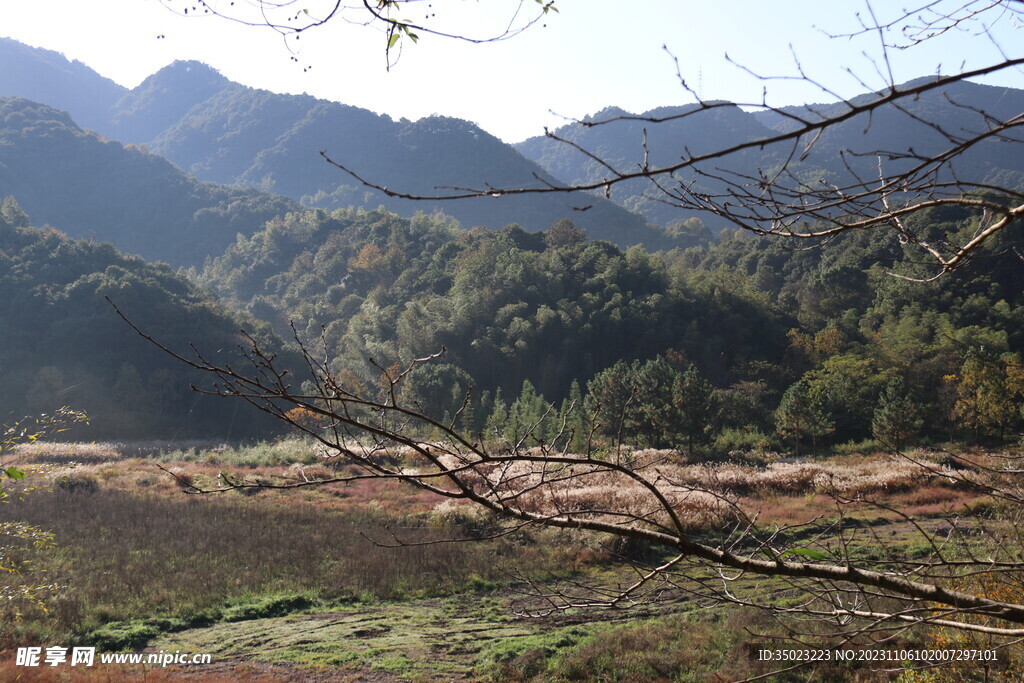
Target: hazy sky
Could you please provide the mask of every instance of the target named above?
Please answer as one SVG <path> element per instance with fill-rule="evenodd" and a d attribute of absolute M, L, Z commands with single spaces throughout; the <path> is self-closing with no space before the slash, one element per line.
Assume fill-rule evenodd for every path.
<path fill-rule="evenodd" d="M 991 36 L 979 35 L 980 23 L 908 50 L 891 50 L 889 67 L 882 61 L 877 34 L 841 39 L 825 35 L 854 32 L 870 10 L 866 3 L 804 0 L 715 2 L 682 0 L 556 0 L 560 11 L 515 38 L 496 43 L 476 45 L 424 35 L 417 45 L 408 45 L 397 65 L 386 71 L 383 33 L 373 28 L 338 20 L 286 44 L 270 29 L 246 27 L 212 17 L 181 17 L 165 7 L 193 7 L 183 0 L 1 0 L 0 34 L 60 52 L 129 87 L 177 58 L 206 62 L 236 82 L 280 92 L 305 93 L 401 117 L 418 118 L 435 112 L 467 119 L 512 143 L 613 104 L 634 111 L 694 101 L 679 84 L 673 54 L 681 74 L 704 98 L 758 103 L 766 86 L 770 105 L 835 99 L 820 90 L 791 80 L 758 81 L 737 64 L 770 76 L 796 76 L 798 60 L 807 74 L 845 97 L 885 85 L 882 73 L 891 67 L 896 81 L 998 61 L 1000 48 L 1012 57 L 1024 57 L 1024 29 L 1015 17 L 1003 15 L 992 27 Z M 432 12 L 439 29 L 484 36 L 499 31 L 519 6 L 518 0 L 422 0 L 406 15 L 413 20 Z M 1024 89 L 1024 72 L 1010 69 L 987 81 Z M 891 0 L 877 0 L 872 7 L 879 19 L 910 5 Z M 315 13 L 327 0 L 302 0 L 293 7 Z M 533 0 L 525 0 L 519 17 L 535 11 Z M 235 7 L 244 12 L 247 0 L 237 0 Z"/>

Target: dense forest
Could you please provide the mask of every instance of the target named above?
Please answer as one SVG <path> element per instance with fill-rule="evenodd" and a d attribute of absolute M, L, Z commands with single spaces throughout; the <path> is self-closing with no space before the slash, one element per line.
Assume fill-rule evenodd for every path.
<path fill-rule="evenodd" d="M 122 255 L 110 244 L 71 240 L 52 229 L 36 230 L 12 198 L 3 203 L 0 282 L 2 288 L 4 414 L 45 411 L 68 403 L 96 415 L 96 433 L 151 434 L 202 433 L 255 437 L 267 427 L 232 419 L 239 407 L 191 395 L 186 367 L 138 339 L 103 299 L 112 298 L 142 327 L 173 349 L 232 354 L 243 326 L 273 347 L 294 334 L 307 345 L 325 342 L 336 369 L 363 391 L 378 386 L 383 368 L 400 367 L 445 348 L 445 356 L 411 374 L 406 383 L 407 396 L 436 418 L 454 414 L 471 388 L 471 405 L 462 418 L 465 430 L 514 436 L 550 409 L 537 436 L 554 433 L 563 421 L 597 419 L 607 437 L 620 435 L 640 445 L 708 448 L 704 455 L 722 457 L 733 451 L 801 448 L 877 437 L 981 441 L 1005 438 L 1022 423 L 1018 404 L 1024 392 L 1024 316 L 1019 276 L 1020 236 L 1007 231 L 968 267 L 932 284 L 894 277 L 891 268 L 913 275 L 897 241 L 880 233 L 850 234 L 815 249 L 791 249 L 785 243 L 727 231 L 713 244 L 661 252 L 591 240 L 567 218 L 537 234 L 515 226 L 466 230 L 442 213 L 404 218 L 385 210 L 299 210 L 274 219 L 191 275 L 223 302 L 165 266 Z M 928 213 L 937 230 L 971 230 L 980 217 L 959 208 Z M 885 431 L 886 411 L 907 423 Z"/>
<path fill-rule="evenodd" d="M 299 208 L 295 201 L 251 189 L 241 189 L 200 182 L 186 174 L 165 159 L 140 148 L 105 139 L 78 127 L 67 113 L 26 99 L 0 97 L 0 195 L 13 196 L 38 225 L 52 225 L 74 237 L 112 242 L 123 250 L 177 265 L 200 264 L 206 256 L 221 252 L 239 233 L 250 234 L 275 215 Z"/>
<path fill-rule="evenodd" d="M 568 220 L 558 221 L 541 234 L 531 234 L 512 224 L 500 230 L 460 230 L 449 218 L 420 214 L 409 221 L 385 211 L 340 210 L 294 213 L 270 222 L 262 232 L 239 240 L 205 269 L 200 277 L 234 306 L 273 323 L 281 335 L 292 322 L 308 344 L 323 336 L 339 370 L 346 370 L 355 386 L 373 387 L 384 367 L 399 366 L 446 348 L 445 358 L 412 374 L 406 390 L 429 414 L 452 415 L 473 386 L 473 410 L 463 416 L 466 429 L 515 433 L 520 425 L 542 416 L 544 399 L 555 404 L 547 428 L 551 432 L 574 404 L 577 418 L 596 409 L 609 437 L 622 425 L 626 436 L 642 445 L 716 444 L 718 456 L 743 447 L 800 449 L 805 446 L 881 437 L 982 440 L 1004 436 L 1020 423 L 1022 322 L 1018 235 L 1006 233 L 969 267 L 936 283 L 912 282 L 889 273 L 895 266 L 911 276 L 916 266 L 902 263 L 902 245 L 882 233 L 850 234 L 814 249 L 795 250 L 783 243 L 726 231 L 714 245 L 657 253 L 590 240 Z M 935 230 L 971 230 L 981 217 L 960 209 L 929 212 Z M 886 429 L 886 416 L 899 413 L 906 423 Z"/>
<path fill-rule="evenodd" d="M 48 413 L 66 405 L 88 412 L 92 425 L 73 434 L 96 438 L 188 438 L 211 435 L 237 439 L 271 434 L 275 426 L 245 405 L 202 396 L 189 390 L 189 383 L 206 386 L 205 377 L 147 343 L 117 317 L 111 301 L 142 328 L 179 352 L 189 353 L 191 343 L 218 362 L 239 362 L 240 327 L 244 327 L 270 348 L 280 346 L 266 325 L 225 312 L 210 296 L 163 264 L 151 265 L 137 257 L 123 256 L 111 244 L 72 240 L 51 228 L 31 228 L 29 219 L 12 198 L 0 202 L 0 385 L 0 414 L 5 422 L 26 414 Z"/>

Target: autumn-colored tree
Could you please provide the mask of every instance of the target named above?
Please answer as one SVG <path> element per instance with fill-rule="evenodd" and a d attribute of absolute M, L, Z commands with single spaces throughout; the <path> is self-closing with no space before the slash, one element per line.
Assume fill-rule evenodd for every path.
<path fill-rule="evenodd" d="M 958 399 L 953 409 L 952 417 L 963 427 L 973 432 L 976 440 L 985 434 L 998 434 L 998 438 L 1002 440 L 1008 427 L 1021 420 L 1021 400 L 1024 395 L 1024 374 L 1019 357 L 1015 354 L 991 355 L 981 349 L 971 348 L 966 355 L 958 376 Z"/>
<path fill-rule="evenodd" d="M 404 255 L 399 249 L 392 247 L 385 252 L 375 244 L 368 242 L 349 263 L 349 276 L 354 287 L 367 290 L 386 283 L 392 279 L 400 272 L 404 262 Z"/>
<path fill-rule="evenodd" d="M 286 412 L 285 417 L 291 422 L 302 427 L 303 429 L 316 430 L 323 427 L 324 422 L 320 416 L 307 408 L 297 407 Z"/>

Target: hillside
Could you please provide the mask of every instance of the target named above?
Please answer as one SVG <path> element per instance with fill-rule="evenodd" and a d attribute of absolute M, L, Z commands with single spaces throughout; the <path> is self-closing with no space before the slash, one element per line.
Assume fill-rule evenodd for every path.
<path fill-rule="evenodd" d="M 311 205 L 331 209 L 352 206 L 371 208 L 381 205 L 408 216 L 417 211 L 444 211 L 466 226 L 485 225 L 496 228 L 514 222 L 531 231 L 543 230 L 559 218 L 570 217 L 592 236 L 625 245 L 642 242 L 653 248 L 670 246 L 670 241 L 609 201 L 550 195 L 491 198 L 461 201 L 414 201 L 391 198 L 366 188 L 320 158 L 321 149 L 377 184 L 415 194 L 445 194 L 439 187 L 500 186 L 537 186 L 560 182 L 504 143 L 473 124 L 449 117 L 430 117 L 416 122 L 398 121 L 362 109 L 305 96 L 281 95 L 228 83 L 209 98 L 192 106 L 180 120 L 149 141 L 151 148 L 200 178 L 279 192 Z M 152 86 L 180 93 L 189 92 L 188 76 L 206 80 L 207 72 L 177 62 L 146 81 Z"/>
<path fill-rule="evenodd" d="M 119 249 L 176 265 L 198 265 L 233 242 L 237 234 L 252 234 L 273 216 L 298 208 L 292 200 L 249 189 L 234 189 L 196 181 L 164 159 L 141 148 L 121 145 L 80 128 L 66 112 L 20 98 L 0 98 L 0 196 L 13 196 L 38 224 L 49 224 L 74 237 L 113 242 Z"/>
<path fill-rule="evenodd" d="M 735 378 L 733 365 L 747 360 L 778 361 L 785 343 L 785 331 L 792 323 L 752 291 L 710 291 L 704 286 L 690 286 L 683 271 L 667 272 L 663 259 L 635 248 L 623 252 L 608 242 L 587 241 L 566 222 L 537 236 L 515 227 L 465 232 L 453 229 L 442 219 L 421 214 L 410 220 L 385 211 L 315 210 L 273 220 L 261 233 L 240 239 L 204 270 L 203 280 L 234 306 L 273 323 L 281 335 L 293 320 L 306 340 L 316 339 L 325 326 L 332 357 L 370 387 L 379 375 L 367 357 L 385 367 L 429 355 L 444 346 L 448 349 L 437 383 L 444 384 L 443 399 L 430 401 L 431 406 L 449 402 L 451 383 L 471 377 L 478 392 L 517 394 L 526 379 L 549 398 L 565 396 L 574 380 L 583 382 L 620 359 L 651 357 L 670 348 L 681 349 L 715 380 L 726 384 Z"/>
<path fill-rule="evenodd" d="M 12 198 L 0 202 L 0 386 L 0 423 L 28 414 L 48 413 L 65 404 L 87 412 L 91 419 L 87 438 L 177 438 L 215 435 L 223 437 L 249 438 L 270 433 L 274 426 L 249 407 L 193 393 L 188 384 L 208 386 L 208 380 L 141 339 L 119 319 L 105 297 L 115 302 L 133 321 L 173 349 L 188 350 L 190 342 L 219 362 L 238 362 L 239 328 L 245 326 L 273 348 L 279 345 L 264 325 L 227 313 L 206 294 L 165 265 L 150 265 L 135 257 L 122 255 L 111 245 L 72 240 L 51 229 L 35 229 Z"/>
<path fill-rule="evenodd" d="M 516 222 L 531 231 L 541 231 L 559 219 L 570 217 L 593 237 L 626 246 L 642 242 L 650 248 L 665 248 L 678 244 L 639 217 L 602 198 L 555 195 L 533 195 L 464 201 L 421 202 L 391 198 L 369 190 L 326 162 L 318 155 L 322 149 L 375 183 L 411 193 L 437 195 L 439 187 L 560 185 L 560 181 L 475 124 L 447 117 L 429 117 L 416 122 L 399 121 L 358 108 L 305 96 L 277 94 L 234 84 L 209 67 L 196 62 L 175 62 L 154 74 L 130 91 L 109 88 L 87 104 L 64 95 L 69 74 L 86 90 L 104 80 L 82 64 L 68 62 L 57 54 L 32 48 L 1 38 L 0 67 L 10 64 L 33 73 L 31 88 L 20 79 L 0 78 L 0 95 L 29 93 L 40 102 L 58 102 L 76 118 L 79 110 L 89 115 L 89 126 L 112 139 L 146 146 L 201 180 L 278 192 L 310 205 L 332 209 L 353 206 L 375 208 L 380 205 L 409 216 L 417 211 L 445 211 L 467 227 L 482 225 L 497 227 Z"/>
<path fill-rule="evenodd" d="M 641 116 L 670 119 L 660 125 L 626 118 L 591 127 L 573 124 L 556 129 L 553 133 L 571 144 L 561 143 L 542 136 L 531 138 L 518 144 L 517 149 L 553 174 L 573 184 L 597 182 L 607 177 L 609 170 L 595 159 L 572 147 L 577 145 L 617 169 L 631 171 L 643 162 L 645 132 L 649 152 L 648 161 L 652 166 L 664 166 L 679 162 L 680 156 L 702 154 L 729 147 L 737 143 L 767 137 L 772 131 L 734 105 L 700 111 L 695 104 L 681 107 L 664 107 L 646 112 Z M 667 226 L 698 215 L 710 228 L 719 229 L 729 224 L 713 216 L 684 211 L 654 199 L 660 192 L 650 181 L 640 179 L 617 185 L 611 194 L 615 201 L 655 223 Z M 747 169 L 779 164 L 784 158 L 775 153 L 755 149 L 727 156 L 725 162 Z M 715 192 L 722 184 L 687 172 L 679 176 L 683 182 L 691 183 L 694 191 Z M 587 123 L 632 115 L 620 109 L 610 108 L 586 118 Z"/>
<path fill-rule="evenodd" d="M 886 172 L 890 174 L 918 162 L 913 159 L 935 155 L 953 145 L 940 129 L 955 139 L 987 128 L 990 116 L 1006 121 L 1024 110 L 1024 91 L 963 82 L 900 101 L 900 107 L 886 106 L 870 115 L 857 115 L 825 131 L 803 158 L 789 167 L 801 179 L 821 178 L 840 184 L 851 181 L 853 172 L 862 178 L 878 177 L 878 152 L 882 153 Z M 555 130 L 553 134 L 588 151 L 619 169 L 632 170 L 643 162 L 645 131 L 651 166 L 668 166 L 687 156 L 694 156 L 793 129 L 794 121 L 775 112 L 747 112 L 724 103 L 708 103 L 716 106 L 703 110 L 695 105 L 659 108 L 636 115 L 610 108 L 587 118 L 585 122 L 609 121 L 593 127 L 574 123 Z M 739 182 L 778 170 L 795 148 L 792 142 L 731 154 L 676 174 L 667 186 L 683 183 L 696 193 L 721 193 L 726 186 L 718 178 L 725 177 Z M 952 170 L 944 169 L 939 178 L 948 181 L 954 171 L 959 177 L 1011 187 L 1024 185 L 1024 159 L 1014 152 L 1014 146 L 994 138 L 981 142 L 957 158 Z M 607 170 L 592 158 L 564 143 L 541 136 L 518 143 L 517 149 L 555 175 L 571 183 L 595 182 L 607 177 Z M 729 226 L 723 219 L 656 201 L 661 191 L 648 181 L 619 184 L 612 193 L 615 201 L 664 227 L 698 215 L 713 230 Z M 782 108 L 783 112 L 813 121 L 847 111 L 845 103 Z M 851 100 L 855 106 L 877 96 L 867 93 Z M 1023 134 L 1011 131 L 1005 137 L 1020 141 Z M 810 140 L 804 139 L 796 148 L 801 151 Z M 642 119 L 667 119 L 661 124 Z"/>
<path fill-rule="evenodd" d="M 100 75 L 81 62 L 69 60 L 57 52 L 28 46 L 9 38 L 0 38 L 0 96 L 18 97 L 45 103 L 58 109 L 70 111 L 81 125 L 89 129 L 106 131 L 110 124 L 111 111 L 117 101 L 128 92 L 126 88 Z"/>
<path fill-rule="evenodd" d="M 994 120 L 1009 121 L 1024 112 L 1024 90 L 984 85 L 962 81 L 902 102 L 900 108 L 884 107 L 870 117 L 859 115 L 826 129 L 812 147 L 803 163 L 807 166 L 825 168 L 834 176 L 840 175 L 836 163 L 842 150 L 877 150 L 893 153 L 884 159 L 886 172 L 892 174 L 919 162 L 913 158 L 898 159 L 912 149 L 916 155 L 928 157 L 937 155 L 952 147 L 948 136 L 966 139 L 989 127 Z M 953 169 L 958 177 L 1009 187 L 1024 187 L 1024 160 L 1020 156 L 1016 145 L 1006 143 L 1024 141 L 1024 134 L 1017 128 L 975 145 L 956 158 Z M 843 104 L 831 103 L 782 108 L 783 112 L 800 116 L 810 121 L 841 114 L 847 109 Z M 859 157 L 846 154 L 846 161 L 854 172 L 860 174 L 877 173 L 877 155 Z M 793 120 L 762 112 L 753 115 L 761 122 L 778 131 L 792 130 Z M 877 95 L 867 94 L 851 99 L 853 106 L 861 105 Z M 898 87 L 905 89 L 919 82 L 912 81 Z M 933 125 L 921 125 L 924 120 Z"/>
<path fill-rule="evenodd" d="M 590 406 L 627 400 L 600 394 L 609 386 L 671 390 L 675 370 L 691 367 L 708 381 L 706 436 L 720 432 L 726 452 L 731 439 L 766 443 L 787 432 L 781 417 L 786 395 L 805 390 L 821 424 L 818 444 L 870 438 L 883 391 L 893 380 L 904 382 L 930 434 L 950 436 L 972 405 L 971 378 L 980 362 L 993 373 L 992 390 L 1016 397 L 1024 385 L 1011 371 L 1024 346 L 1018 234 L 1001 233 L 970 265 L 938 283 L 916 283 L 891 277 L 889 267 L 919 278 L 926 267 L 903 260 L 904 246 L 891 234 L 880 232 L 847 233 L 817 250 L 797 250 L 767 238 L 751 239 L 730 230 L 713 246 L 657 253 L 587 240 L 567 222 L 536 236 L 517 229 L 459 231 L 441 219 L 422 214 L 409 220 L 388 212 L 351 210 L 298 212 L 270 222 L 262 232 L 239 240 L 203 270 L 202 279 L 232 306 L 271 322 L 282 336 L 292 321 L 305 342 L 318 345 L 322 333 L 334 368 L 356 386 L 375 387 L 382 367 L 401 367 L 446 348 L 444 360 L 410 377 L 405 389 L 437 416 L 455 414 L 469 385 L 474 387 L 473 403 L 464 420 L 481 428 L 503 418 L 500 395 L 531 405 L 539 394 L 556 403 L 585 387 Z M 913 222 L 958 236 L 975 230 L 981 214 L 945 206 L 913 218 Z M 1009 397 L 975 426 L 973 438 L 1020 423 L 1021 415 Z M 613 426 L 625 418 L 613 410 L 600 423 Z M 639 416 L 624 429 L 637 429 L 649 416 Z M 672 441 L 652 432 L 648 445 Z"/>

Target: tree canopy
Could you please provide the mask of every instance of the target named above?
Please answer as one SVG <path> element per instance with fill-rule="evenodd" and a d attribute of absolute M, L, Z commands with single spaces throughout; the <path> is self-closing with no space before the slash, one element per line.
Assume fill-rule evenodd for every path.
<path fill-rule="evenodd" d="M 151 265 L 136 257 L 124 256 L 109 244 L 72 240 L 53 229 L 37 229 L 11 197 L 0 202 L 0 381 L 6 389 L 0 396 L 0 415 L 5 423 L 26 413 L 50 414 L 66 405 L 93 415 L 88 437 L 168 437 L 192 434 L 251 437 L 274 432 L 274 425 L 253 418 L 246 408 L 198 396 L 189 390 L 189 383 L 200 383 L 203 379 L 142 341 L 117 319 L 107 297 L 170 343 L 186 347 L 190 343 L 219 351 L 218 357 L 238 359 L 239 327 L 246 326 L 272 349 L 280 346 L 266 325 L 228 313 L 206 294 L 165 264 Z"/>

